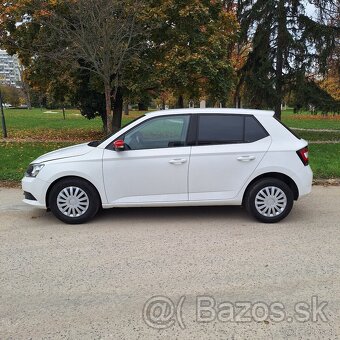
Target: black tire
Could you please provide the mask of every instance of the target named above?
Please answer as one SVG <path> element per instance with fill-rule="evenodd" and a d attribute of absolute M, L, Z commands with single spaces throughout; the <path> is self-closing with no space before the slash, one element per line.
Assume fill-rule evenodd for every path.
<path fill-rule="evenodd" d="M 54 215 L 60 220 L 68 224 L 80 224 L 88 221 L 96 215 L 101 205 L 101 201 L 97 191 L 91 184 L 86 181 L 79 178 L 66 178 L 56 183 L 52 188 L 49 195 L 49 207 Z M 76 192 L 80 197 L 77 203 L 79 205 L 74 205 L 77 209 L 72 209 L 70 204 L 76 204 L 71 201 L 69 205 L 63 201 L 68 192 L 70 196 L 66 198 L 69 200 L 79 198 L 75 197 Z M 61 210 L 61 208 L 67 209 L 66 213 Z M 74 216 L 72 213 L 68 214 L 71 209 L 74 213 Z M 71 192 L 74 194 L 72 197 Z"/>
<path fill-rule="evenodd" d="M 290 212 L 293 206 L 294 199 L 293 190 L 284 182 L 275 178 L 264 178 L 252 184 L 247 190 L 244 201 L 244 205 L 248 212 L 258 220 L 265 223 L 275 223 L 285 218 Z"/>

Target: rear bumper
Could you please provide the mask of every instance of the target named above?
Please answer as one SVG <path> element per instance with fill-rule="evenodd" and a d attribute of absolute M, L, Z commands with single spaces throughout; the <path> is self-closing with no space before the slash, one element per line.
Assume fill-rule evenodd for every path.
<path fill-rule="evenodd" d="M 24 177 L 21 182 L 22 184 L 22 190 L 25 192 L 23 202 L 28 204 L 39 208 L 46 209 L 46 193 L 48 189 L 49 185 L 49 183 L 41 180 L 37 178 L 28 177 Z"/>
<path fill-rule="evenodd" d="M 305 166 L 304 169 L 303 173 L 299 176 L 299 180 L 298 183 L 296 183 L 298 186 L 299 194 L 299 198 L 307 195 L 312 192 L 313 173 L 309 165 L 307 166 Z"/>

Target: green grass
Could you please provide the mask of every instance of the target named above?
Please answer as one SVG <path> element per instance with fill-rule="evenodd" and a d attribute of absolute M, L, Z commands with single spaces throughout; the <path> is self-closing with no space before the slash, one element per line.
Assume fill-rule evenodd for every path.
<path fill-rule="evenodd" d="M 309 147 L 309 152 L 310 164 L 314 173 L 314 178 L 340 178 L 340 144 L 310 144 Z"/>
<path fill-rule="evenodd" d="M 298 136 L 308 141 L 339 141 L 340 143 L 340 129 L 339 131 L 335 130 L 334 132 L 314 131 L 294 131 Z"/>
<path fill-rule="evenodd" d="M 45 129 L 73 129 L 77 128 L 90 129 L 101 129 L 101 118 L 89 120 L 85 119 L 77 110 L 66 110 L 66 118 L 64 121 L 62 113 L 60 110 L 33 109 L 29 110 L 6 109 L 5 111 L 6 123 L 8 130 Z M 59 112 L 57 113 L 44 113 L 48 111 Z"/>
<path fill-rule="evenodd" d="M 282 121 L 287 125 L 294 128 L 317 129 L 329 129 L 340 130 L 340 115 L 336 116 L 331 115 L 325 116 L 320 115 L 322 114 L 316 115 L 312 115 L 306 112 L 295 114 L 294 115 L 293 110 L 289 109 L 282 112 Z"/>
<path fill-rule="evenodd" d="M 69 143 L 16 143 L 18 142 L 5 143 L 1 142 L 0 145 L 0 157 L 1 161 L 0 166 L 0 180 L 19 181 L 22 177 L 29 163 L 39 156 L 50 151 L 70 145 Z M 314 173 L 314 178 L 340 178 L 340 144 L 323 144 L 317 145 L 313 144 L 309 145 L 310 153 L 310 163 Z"/>
<path fill-rule="evenodd" d="M 66 110 L 66 118 L 64 121 L 61 110 L 33 109 L 31 110 L 5 109 L 6 122 L 10 138 L 13 133 L 17 136 L 22 132 L 22 136 L 27 136 L 27 131 L 34 131 L 34 132 L 46 130 L 50 131 L 57 130 L 59 134 L 61 129 L 69 133 L 73 130 L 81 129 L 82 130 L 92 130 L 101 131 L 102 127 L 102 122 L 99 117 L 89 120 L 83 117 L 78 110 Z M 306 113 L 294 114 L 292 110 L 288 109 L 282 113 L 282 121 L 291 127 L 301 128 L 324 129 L 331 129 L 340 130 L 340 116 L 335 117 L 331 116 L 324 117 L 320 115 L 314 116 Z M 124 115 L 122 123 L 124 125 L 145 112 L 131 111 L 128 116 Z M 47 113 L 49 110 L 57 113 Z"/>
<path fill-rule="evenodd" d="M 78 128 L 85 129 L 96 129 L 101 130 L 102 124 L 100 117 L 89 120 L 83 117 L 78 110 L 66 110 L 66 118 L 64 121 L 61 109 L 59 110 L 35 109 L 30 110 L 22 109 L 5 109 L 5 114 L 7 127 L 9 130 L 44 129 L 74 129 Z M 139 115 L 143 114 L 143 112 L 133 111 L 127 116 L 123 115 L 123 124 L 124 125 Z M 49 111 L 57 113 L 46 113 Z"/>
<path fill-rule="evenodd" d="M 17 143 L 15 142 L 11 143 L 1 142 L 0 145 L 0 180 L 13 181 L 19 181 L 23 176 L 30 162 L 31 162 L 39 156 L 50 151 L 70 145 L 69 143 Z"/>
<path fill-rule="evenodd" d="M 66 110 L 66 120 L 64 120 L 60 110 L 50 110 L 58 113 L 44 113 L 49 110 L 42 109 L 24 110 L 6 109 L 5 113 L 9 138 L 20 139 L 33 138 L 44 142 L 0 142 L 0 180 L 17 181 L 21 179 L 29 163 L 40 155 L 55 149 L 79 142 L 101 138 L 102 123 L 100 118 L 88 120 L 81 116 L 77 110 Z M 294 114 L 291 109 L 283 112 L 283 120 L 289 127 L 320 129 L 334 129 L 334 132 L 312 131 L 297 131 L 298 135 L 308 141 L 340 141 L 340 117 L 331 116 L 327 118 L 311 116 L 306 114 Z M 340 177 L 340 144 L 310 144 L 310 151 L 311 165 L 316 178 Z M 132 111 L 129 116 L 123 116 L 123 126 L 140 115 L 144 112 Z M 70 141 L 66 143 L 62 141 Z"/>

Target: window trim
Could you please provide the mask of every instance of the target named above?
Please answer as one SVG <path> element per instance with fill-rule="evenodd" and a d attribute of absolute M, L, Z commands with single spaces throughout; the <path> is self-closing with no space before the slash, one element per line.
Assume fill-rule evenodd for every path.
<path fill-rule="evenodd" d="M 152 150 L 167 149 L 180 148 L 190 146 L 188 143 L 188 139 L 192 126 L 191 120 L 194 115 L 191 113 L 187 113 L 183 114 L 172 114 L 155 116 L 143 121 L 136 125 L 135 126 L 124 133 L 121 134 L 105 147 L 105 149 L 115 151 L 113 147 L 113 143 L 116 141 L 121 139 L 129 132 L 143 124 L 151 121 L 155 119 L 161 118 L 172 117 L 176 117 L 181 116 L 179 117 L 185 116 L 189 117 L 189 121 L 187 129 L 187 134 L 186 139 L 184 143 L 184 145 L 171 147 L 161 148 L 152 148 L 133 150 L 131 150 L 127 149 L 123 151 L 137 151 Z"/>

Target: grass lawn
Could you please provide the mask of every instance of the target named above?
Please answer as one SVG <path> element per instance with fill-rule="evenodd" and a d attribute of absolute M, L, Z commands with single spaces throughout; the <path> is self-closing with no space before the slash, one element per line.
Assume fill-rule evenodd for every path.
<path fill-rule="evenodd" d="M 340 178 L 340 144 L 310 144 L 309 147 L 309 154 L 310 164 L 312 169 L 314 173 L 314 178 Z"/>
<path fill-rule="evenodd" d="M 66 119 L 64 120 L 61 110 L 31 109 L 33 110 L 17 109 L 5 109 L 6 122 L 9 138 L 22 139 L 30 139 L 43 141 L 47 141 L 51 140 L 56 141 L 70 140 L 77 141 L 85 141 L 103 138 L 102 126 L 102 122 L 99 117 L 89 120 L 83 117 L 78 110 L 66 110 Z M 124 125 L 145 112 L 132 111 L 129 115 L 124 115 L 122 123 Z"/>
<path fill-rule="evenodd" d="M 0 157 L 1 161 L 0 166 L 0 180 L 13 181 L 19 181 L 23 176 L 30 162 L 31 162 L 39 156 L 50 151 L 70 145 L 69 143 L 28 143 L 8 142 L 10 143 L 0 142 Z"/>
<path fill-rule="evenodd" d="M 19 181 L 22 177 L 29 163 L 39 156 L 50 151 L 70 145 L 70 143 L 25 143 L 12 142 L 8 143 L 0 143 L 0 157 L 1 161 L 0 166 L 0 180 Z M 340 144 L 314 144 L 309 145 L 310 155 L 310 163 L 314 173 L 314 178 L 340 178 Z"/>
<path fill-rule="evenodd" d="M 6 109 L 5 114 L 9 137 L 11 142 L 0 142 L 0 180 L 17 181 L 21 179 L 29 163 L 40 155 L 55 149 L 81 142 L 99 139 L 103 137 L 101 119 L 86 120 L 77 110 L 66 110 L 66 120 L 64 120 L 60 110 L 48 110 L 42 109 L 24 110 Z M 334 132 L 314 131 L 297 131 L 298 135 L 308 141 L 340 141 L 340 116 L 330 116 L 326 117 L 301 114 L 294 114 L 291 109 L 283 112 L 282 118 L 287 125 L 294 128 L 330 129 Z M 316 178 L 328 178 L 335 177 L 340 178 L 340 144 L 310 144 L 310 151 L 311 164 Z M 132 111 L 128 116 L 123 116 L 123 126 L 145 112 Z"/>
<path fill-rule="evenodd" d="M 334 132 L 316 131 L 302 131 L 298 130 L 300 131 L 294 131 L 298 136 L 308 141 L 308 142 L 319 141 L 338 141 L 340 144 L 340 130 L 335 130 Z"/>
<path fill-rule="evenodd" d="M 318 115 L 312 115 L 305 113 L 294 114 L 292 108 L 282 112 L 282 121 L 290 127 L 294 128 L 317 129 L 329 129 L 340 130 L 340 115 L 334 116 L 332 115 L 324 116 L 320 114 Z"/>

